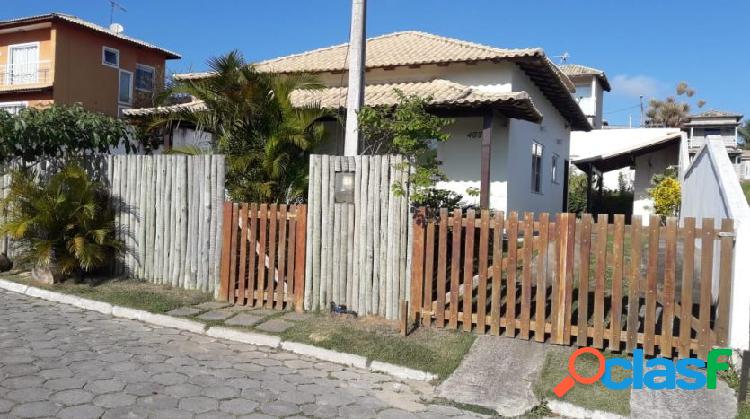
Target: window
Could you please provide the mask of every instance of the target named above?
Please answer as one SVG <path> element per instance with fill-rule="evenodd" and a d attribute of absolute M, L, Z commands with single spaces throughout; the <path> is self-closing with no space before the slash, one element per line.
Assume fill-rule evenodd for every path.
<path fill-rule="evenodd" d="M 704 136 L 718 136 L 722 134 L 721 129 L 719 128 L 705 128 L 704 131 Z"/>
<path fill-rule="evenodd" d="M 38 82 L 39 66 L 39 42 L 11 45 L 8 48 L 8 55 L 7 59 L 8 63 L 5 73 L 6 83 L 10 85 L 17 84 L 25 84 Z"/>
<path fill-rule="evenodd" d="M 584 98 L 588 98 L 592 96 L 592 91 L 590 83 L 585 85 L 576 85 L 574 95 L 575 98 L 579 100 Z"/>
<path fill-rule="evenodd" d="M 120 70 L 119 77 L 119 87 L 118 102 L 124 104 L 132 104 L 133 75 L 132 73 L 125 70 Z"/>
<path fill-rule="evenodd" d="M 543 148 L 541 144 L 534 142 L 532 146 L 531 185 L 532 191 L 536 193 L 541 193 L 542 164 Z"/>
<path fill-rule="evenodd" d="M 559 183 L 558 172 L 558 167 L 559 155 L 555 154 L 552 155 L 551 164 L 551 179 L 553 183 Z"/>
<path fill-rule="evenodd" d="M 6 111 L 12 115 L 16 115 L 20 110 L 27 107 L 27 102 L 0 102 L 0 111 Z"/>
<path fill-rule="evenodd" d="M 119 50 L 104 46 L 102 54 L 102 64 L 105 65 L 116 68 L 119 68 Z"/>
<path fill-rule="evenodd" d="M 154 67 L 139 64 L 138 63 L 136 67 L 135 78 L 135 86 L 137 90 L 149 92 L 153 91 L 154 83 L 154 77 L 155 71 Z"/>

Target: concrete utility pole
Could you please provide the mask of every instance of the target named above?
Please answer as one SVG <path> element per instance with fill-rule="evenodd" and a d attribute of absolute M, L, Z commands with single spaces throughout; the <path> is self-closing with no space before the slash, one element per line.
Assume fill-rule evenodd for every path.
<path fill-rule="evenodd" d="M 365 40 L 366 28 L 366 0 L 352 0 L 352 7 L 351 30 L 349 47 L 348 84 L 346 128 L 345 136 L 344 155 L 353 156 L 358 154 L 359 137 L 358 124 L 358 113 L 363 104 L 364 98 L 365 56 L 366 44 Z"/>

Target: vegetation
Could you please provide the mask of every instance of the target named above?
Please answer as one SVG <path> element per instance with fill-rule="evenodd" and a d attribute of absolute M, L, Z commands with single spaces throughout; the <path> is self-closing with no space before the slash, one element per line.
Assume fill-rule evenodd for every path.
<path fill-rule="evenodd" d="M 51 285 L 38 283 L 24 276 L 3 274 L 2 278 L 52 291 L 75 295 L 80 297 L 107 302 L 114 305 L 144 310 L 155 313 L 165 313 L 174 309 L 190 305 L 194 305 L 213 300 L 213 295 L 199 291 L 174 288 L 164 285 L 152 284 L 136 280 L 107 280 L 103 279 L 86 283 L 72 281 Z"/>
<path fill-rule="evenodd" d="M 662 174 L 653 176 L 652 181 L 653 187 L 647 191 L 654 202 L 654 212 L 662 217 L 675 216 L 679 210 L 681 203 L 681 186 L 678 180 L 675 168 L 669 168 Z"/>
<path fill-rule="evenodd" d="M 339 318 L 323 319 L 318 316 L 299 322 L 282 334 L 283 339 L 305 343 L 342 352 L 358 354 L 364 356 L 370 360 L 378 360 L 434 373 L 442 380 L 451 374 L 456 369 L 474 341 L 475 335 L 432 328 L 419 328 L 407 337 L 401 337 L 398 331 L 386 322 L 373 318 L 354 320 Z"/>
<path fill-rule="evenodd" d="M 745 120 L 743 124 L 739 126 L 738 131 L 741 141 L 742 139 L 741 146 L 745 149 L 750 149 L 750 120 Z"/>
<path fill-rule="evenodd" d="M 627 416 L 630 412 L 630 390 L 609 390 L 600 382 L 590 385 L 576 385 L 566 394 L 562 400 L 588 409 L 605 411 Z M 561 349 L 552 351 L 547 354 L 542 372 L 539 379 L 535 385 L 535 392 L 539 398 L 557 399 L 552 390 L 564 377 L 568 376 L 568 359 L 573 350 L 560 348 Z M 587 354 L 576 358 L 576 371 L 583 377 L 593 376 L 599 368 L 598 361 L 592 356 Z M 613 378 L 617 381 L 627 377 L 627 372 L 617 367 L 613 372 Z M 620 357 L 625 356 L 604 352 L 605 358 Z"/>
<path fill-rule="evenodd" d="M 410 170 L 409 180 L 411 200 L 418 205 L 424 205 L 434 198 L 433 188 L 436 182 L 444 180 L 445 176 L 440 167 L 440 162 L 437 158 L 436 143 L 448 141 L 449 135 L 443 131 L 448 125 L 452 124 L 452 120 L 438 117 L 427 112 L 426 108 L 430 100 L 416 96 L 407 96 L 397 91 L 401 102 L 394 107 L 365 107 L 359 111 L 359 129 L 363 144 L 363 154 L 400 154 L 406 156 L 407 166 Z M 395 191 L 402 194 L 407 191 L 400 190 L 400 185 L 394 185 Z"/>
<path fill-rule="evenodd" d="M 127 124 L 121 120 L 85 110 L 82 106 L 77 104 L 72 106 L 54 105 L 44 108 L 24 108 L 16 116 L 0 110 L 0 162 L 8 162 L 18 160 L 25 165 L 41 160 L 83 156 L 98 153 L 107 153 L 113 148 L 124 146 L 128 152 L 134 145 L 129 139 L 132 133 Z"/>
<path fill-rule="evenodd" d="M 745 180 L 747 181 L 741 181 L 741 186 L 748 202 L 750 205 L 750 181 Z"/>
<path fill-rule="evenodd" d="M 568 212 L 575 213 L 579 215 L 587 211 L 587 178 L 586 174 L 572 172 L 569 176 L 568 201 Z"/>
<path fill-rule="evenodd" d="M 107 190 L 101 183 L 92 180 L 78 164 L 71 163 L 45 181 L 30 169 L 22 169 L 13 173 L 8 195 L 2 202 L 7 211 L 6 220 L 0 228 L 0 233 L 7 234 L 18 243 L 22 263 L 27 263 L 36 268 L 47 269 L 64 277 L 94 271 L 124 251 L 124 243 L 115 237 L 116 228 Z"/>
<path fill-rule="evenodd" d="M 694 97 L 695 91 L 684 82 L 680 82 L 676 87 L 675 91 L 676 95 L 667 97 L 663 100 L 655 99 L 651 99 L 649 103 L 649 107 L 646 114 L 647 118 L 647 125 L 651 126 L 674 127 L 680 127 L 683 122 L 690 112 L 690 104 L 686 101 L 680 101 L 678 97 L 683 97 L 689 100 Z M 694 103 L 698 108 L 702 108 L 706 102 L 703 100 L 698 100 Z"/>
<path fill-rule="evenodd" d="M 190 96 L 205 103 L 205 110 L 189 109 L 154 117 L 148 124 L 148 131 L 153 132 L 178 121 L 194 124 L 197 128 L 213 134 L 216 150 L 227 156 L 226 186 L 232 199 L 236 201 L 277 202 L 291 202 L 303 199 L 307 188 L 308 156 L 312 148 L 322 140 L 324 132 L 320 119 L 330 115 L 316 106 L 297 108 L 292 105 L 290 94 L 297 89 L 313 89 L 322 87 L 312 76 L 301 74 L 282 75 L 258 72 L 246 62 L 239 52 L 235 51 L 212 59 L 207 62 L 214 76 L 199 79 L 177 80 L 165 93 L 172 96 Z"/>

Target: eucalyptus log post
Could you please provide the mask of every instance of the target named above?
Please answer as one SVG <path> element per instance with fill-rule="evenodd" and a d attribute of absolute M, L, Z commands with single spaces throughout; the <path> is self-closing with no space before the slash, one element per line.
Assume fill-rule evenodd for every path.
<path fill-rule="evenodd" d="M 347 304 L 351 304 L 352 287 L 355 273 L 354 268 L 354 248 L 356 245 L 355 232 L 356 203 L 351 203 L 347 205 L 347 241 L 348 243 L 346 251 L 346 276 L 345 285 L 342 291 L 343 294 L 341 298 Z M 349 171 L 356 171 L 357 168 L 354 157 L 346 157 Z"/>
<path fill-rule="evenodd" d="M 380 189 L 382 174 L 382 160 L 386 157 L 382 156 L 375 156 L 375 163 L 370 165 L 375 174 L 373 181 L 374 185 L 371 192 L 373 204 L 372 209 L 372 238 L 373 242 L 372 263 L 372 282 L 371 293 L 369 301 L 370 306 L 368 312 L 371 314 L 378 314 L 378 309 L 380 292 L 379 291 L 381 262 L 379 257 L 381 246 L 385 245 L 380 239 L 380 210 L 382 205 Z"/>
<path fill-rule="evenodd" d="M 333 265 L 333 255 L 337 250 L 334 241 L 334 220 L 332 219 L 328 225 L 329 243 L 329 253 L 327 257 L 329 272 L 326 278 L 327 278 L 325 305 L 327 306 L 332 300 L 333 279 L 337 266 Z M 329 218 L 335 217 L 335 198 L 334 193 L 335 167 L 335 163 L 339 158 L 336 156 L 329 156 L 329 188 L 328 204 Z"/>
<path fill-rule="evenodd" d="M 216 177 L 215 184 L 217 191 L 216 199 L 213 204 L 215 220 L 214 225 L 215 256 L 213 260 L 214 265 L 213 269 L 212 290 L 217 296 L 219 286 L 222 234 L 224 221 L 222 208 L 226 193 L 225 190 L 225 171 L 226 161 L 224 156 L 218 156 L 216 159 Z"/>
<path fill-rule="evenodd" d="M 309 293 L 306 291 L 305 302 L 305 308 L 311 310 L 316 310 L 320 309 L 319 304 L 321 274 L 321 216 L 322 212 L 321 203 L 322 185 L 321 178 L 322 156 L 316 155 L 311 157 L 311 172 L 314 178 L 311 181 L 313 186 L 311 198 L 310 218 L 307 227 L 312 229 L 311 239 L 311 247 L 310 258 L 312 261 L 310 274 L 306 280 L 306 290 L 309 286 Z"/>
<path fill-rule="evenodd" d="M 367 241 L 366 239 L 365 261 L 366 265 L 365 274 L 365 290 L 364 294 L 365 300 L 362 309 L 364 313 L 370 315 L 373 311 L 373 299 L 374 275 L 375 271 L 374 266 L 375 260 L 374 256 L 375 246 L 375 230 L 374 225 L 375 221 L 374 217 L 376 202 L 376 198 L 378 195 L 377 186 L 379 179 L 376 179 L 380 165 L 380 156 L 369 156 L 369 165 L 368 186 L 366 194 L 367 198 L 366 227 Z"/>
<path fill-rule="evenodd" d="M 171 284 L 170 269 L 172 258 L 171 254 L 173 239 L 172 233 L 173 213 L 173 202 L 172 187 L 173 183 L 172 170 L 172 158 L 169 156 L 162 156 L 163 168 L 163 191 L 165 206 L 162 210 L 163 216 L 163 222 L 162 231 L 163 239 L 162 243 L 163 261 L 161 268 L 162 284 Z"/>
<path fill-rule="evenodd" d="M 380 226 L 379 233 L 379 241 L 381 244 L 378 257 L 379 269 L 378 296 L 378 303 L 377 314 L 385 318 L 386 296 L 386 285 L 388 264 L 387 263 L 387 252 L 390 245 L 388 242 L 388 217 L 389 197 L 390 183 L 389 185 L 390 171 L 390 155 L 384 155 L 381 160 L 381 175 L 379 189 L 380 211 L 379 209 L 380 218 L 378 222 Z"/>

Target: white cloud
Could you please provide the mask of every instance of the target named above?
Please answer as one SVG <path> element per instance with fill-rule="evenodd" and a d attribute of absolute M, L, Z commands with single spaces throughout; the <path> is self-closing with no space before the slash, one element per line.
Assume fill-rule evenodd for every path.
<path fill-rule="evenodd" d="M 636 98 L 642 95 L 646 98 L 655 97 L 660 97 L 665 90 L 666 84 L 652 77 L 644 75 L 637 75 L 617 74 L 612 80 L 612 93 Z"/>

